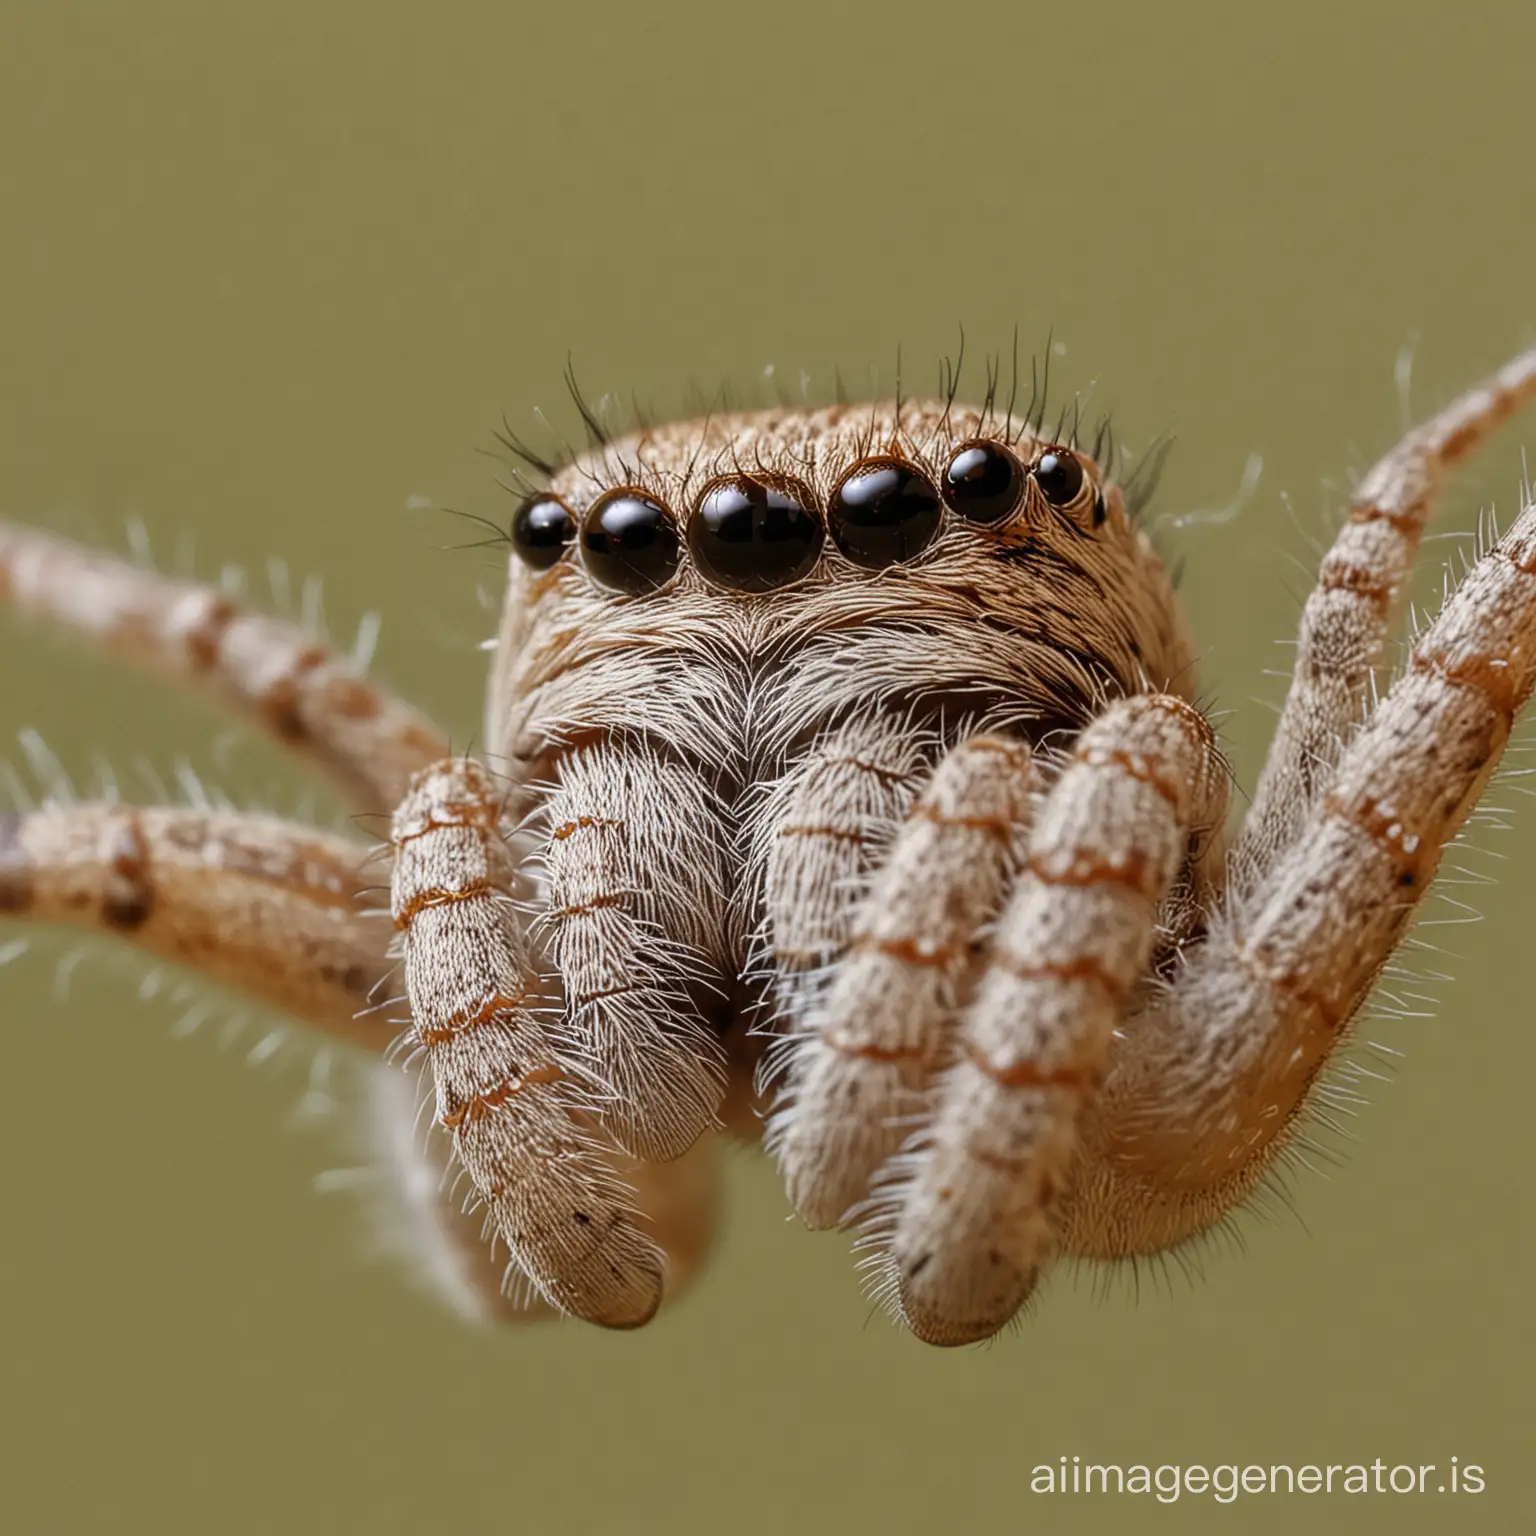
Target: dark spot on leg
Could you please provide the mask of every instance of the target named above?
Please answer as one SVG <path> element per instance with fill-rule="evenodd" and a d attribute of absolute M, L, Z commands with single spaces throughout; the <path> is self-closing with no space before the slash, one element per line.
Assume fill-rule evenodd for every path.
<path fill-rule="evenodd" d="M 301 743 L 307 738 L 308 732 L 300 715 L 298 689 L 290 677 L 281 677 L 270 686 L 262 701 L 262 707 L 271 728 L 280 738 L 295 744 Z"/>
<path fill-rule="evenodd" d="M 17 913 L 24 912 L 31 906 L 33 898 L 33 881 L 30 865 L 21 847 L 20 833 L 22 818 L 18 812 L 0 812 L 0 912 Z"/>
<path fill-rule="evenodd" d="M 238 612 L 236 606 L 226 595 L 210 594 L 205 612 L 198 621 L 186 634 L 185 641 L 187 652 L 194 668 L 200 671 L 209 671 L 217 665 L 225 632 Z"/>
<path fill-rule="evenodd" d="M 354 719 L 366 719 L 376 717 L 381 710 L 377 695 L 359 680 L 344 675 L 333 678 L 326 686 L 324 693 L 325 704 L 335 713 Z"/>
<path fill-rule="evenodd" d="M 572 1213 L 576 1221 L 585 1226 L 591 1224 L 591 1218 L 589 1214 L 583 1211 L 577 1210 Z"/>
<path fill-rule="evenodd" d="M 149 850 L 136 817 L 131 812 L 110 833 L 103 851 L 108 868 L 101 912 L 103 923 L 126 932 L 137 929 L 148 919 L 154 907 L 155 895 L 149 876 Z"/>
<path fill-rule="evenodd" d="M 106 925 L 125 932 L 135 930 L 146 922 L 153 910 L 153 893 L 146 888 L 117 894 L 110 894 L 103 900 L 101 916 Z"/>
<path fill-rule="evenodd" d="M 325 651 L 316 645 L 304 649 L 295 656 L 288 670 L 271 683 L 261 701 L 262 708 L 273 730 L 284 739 L 296 744 L 306 741 L 310 733 L 301 716 L 301 702 L 304 689 L 313 687 L 310 677 L 327 659 Z"/>

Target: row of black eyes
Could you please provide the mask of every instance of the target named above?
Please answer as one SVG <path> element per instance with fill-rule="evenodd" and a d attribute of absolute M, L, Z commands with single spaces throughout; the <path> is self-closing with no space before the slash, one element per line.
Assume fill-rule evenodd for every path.
<path fill-rule="evenodd" d="M 765 592 L 800 579 L 815 565 L 828 530 L 836 546 L 854 565 L 875 570 L 915 557 L 939 532 L 944 504 L 974 525 L 997 526 L 1018 510 L 1031 480 L 1050 505 L 1067 510 L 1079 502 L 1089 481 L 1079 460 L 1068 448 L 1048 448 L 1026 467 L 1003 445 L 979 441 L 962 445 L 949 458 L 938 489 L 922 471 L 900 458 L 874 457 L 861 460 L 843 477 L 830 497 L 824 525 L 808 488 L 794 477 L 731 475 L 712 480 L 700 492 L 686 527 L 689 550 L 698 568 L 712 583 L 738 591 Z M 581 518 L 579 536 L 584 567 L 601 586 L 632 595 L 653 591 L 671 578 L 680 558 L 676 520 L 666 506 L 638 488 L 618 488 L 596 499 Z M 571 510 L 559 498 L 539 493 L 521 504 L 512 524 L 512 544 L 524 561 L 538 570 L 552 567 L 579 532 Z M 1103 521 L 1102 501 L 1094 500 L 1093 522 Z"/>

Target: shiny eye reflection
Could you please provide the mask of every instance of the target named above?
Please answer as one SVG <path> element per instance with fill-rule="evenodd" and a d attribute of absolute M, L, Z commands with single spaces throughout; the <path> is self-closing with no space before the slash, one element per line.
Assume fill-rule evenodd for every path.
<path fill-rule="evenodd" d="M 943 513 L 937 492 L 925 475 L 907 463 L 894 459 L 872 459 L 861 462 L 840 482 L 828 505 L 828 525 L 835 544 L 850 561 L 867 569 L 878 569 L 912 558 L 928 545 L 939 529 Z"/>
<path fill-rule="evenodd" d="M 944 474 L 944 497 L 951 508 L 968 521 L 982 525 L 995 525 L 1009 516 L 1020 504 L 1025 482 L 1024 471 L 1015 456 L 1000 445 L 982 441 L 962 445 L 950 458 Z"/>
<path fill-rule="evenodd" d="M 586 510 L 581 529 L 582 557 L 588 573 L 601 585 L 632 596 L 647 593 L 665 584 L 677 570 L 680 543 L 673 517 L 666 507 L 639 490 L 622 488 L 605 493 Z"/>
<path fill-rule="evenodd" d="M 1082 490 L 1086 477 L 1082 466 L 1076 455 L 1064 448 L 1050 448 L 1035 461 L 1031 471 L 1033 479 L 1046 499 L 1052 506 L 1063 509 L 1071 507 Z"/>
<path fill-rule="evenodd" d="M 554 565 L 574 537 L 574 521 L 567 506 L 556 497 L 546 494 L 537 494 L 525 500 L 514 515 L 511 527 L 511 541 L 514 549 L 524 563 L 537 570 L 545 570 Z"/>
<path fill-rule="evenodd" d="M 786 585 L 805 575 L 816 562 L 824 541 L 824 528 L 813 511 L 810 491 L 789 477 L 770 481 L 739 475 L 716 480 L 703 489 L 688 525 L 688 546 L 700 571 L 716 584 L 743 592 L 762 592 Z"/>

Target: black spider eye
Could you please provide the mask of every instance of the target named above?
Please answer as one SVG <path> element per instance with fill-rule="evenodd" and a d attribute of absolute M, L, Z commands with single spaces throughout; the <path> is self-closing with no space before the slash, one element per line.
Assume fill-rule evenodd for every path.
<path fill-rule="evenodd" d="M 688 526 L 689 548 L 703 575 L 720 585 L 745 592 L 761 592 L 785 585 L 805 575 L 815 563 L 824 541 L 823 526 L 811 508 L 810 491 L 793 479 L 760 480 L 740 475 L 714 480 L 701 493 Z"/>
<path fill-rule="evenodd" d="M 586 510 L 581 529 L 581 544 L 586 571 L 603 586 L 631 595 L 642 595 L 664 585 L 678 565 L 678 534 L 671 514 L 665 506 L 639 490 L 622 488 L 605 493 Z"/>
<path fill-rule="evenodd" d="M 927 546 L 940 526 L 942 510 L 937 492 L 925 475 L 907 463 L 893 459 L 869 459 L 855 466 L 841 481 L 831 498 L 827 516 L 831 534 L 839 549 L 856 564 L 871 570 L 908 560 Z"/>
<path fill-rule="evenodd" d="M 1083 487 L 1086 477 L 1080 462 L 1074 454 L 1063 448 L 1047 449 L 1034 464 L 1031 472 L 1036 483 L 1048 502 L 1055 507 L 1064 509 L 1072 506 Z"/>
<path fill-rule="evenodd" d="M 999 444 L 975 442 L 960 446 L 950 459 L 945 472 L 943 489 L 945 500 L 956 512 L 969 521 L 983 525 L 993 525 L 1007 518 L 1019 505 L 1024 485 L 1024 473 L 1016 458 Z"/>
<path fill-rule="evenodd" d="M 519 556 L 530 567 L 540 570 L 548 569 L 558 560 L 574 534 L 574 521 L 569 510 L 560 499 L 546 494 L 537 494 L 525 500 L 514 515 L 511 528 L 512 545 Z"/>

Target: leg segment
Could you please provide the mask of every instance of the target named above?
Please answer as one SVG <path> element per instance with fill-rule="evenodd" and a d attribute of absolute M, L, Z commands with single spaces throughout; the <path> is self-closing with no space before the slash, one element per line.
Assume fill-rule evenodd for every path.
<path fill-rule="evenodd" d="M 381 1061 L 371 1064 L 368 1080 L 368 1109 L 376 1159 L 387 1171 L 400 1204 L 381 1213 L 390 1248 L 413 1261 L 435 1291 L 461 1314 L 479 1321 L 521 1322 L 558 1316 L 514 1268 L 511 1272 L 485 1231 L 483 1212 L 465 1207 L 450 1137 L 435 1121 L 423 1139 L 417 1093 L 396 1065 Z M 666 1253 L 666 1300 L 675 1300 L 693 1279 L 707 1254 L 716 1216 L 719 1148 L 714 1138 L 703 1138 L 686 1156 L 664 1165 L 642 1163 L 611 1150 L 614 1176 L 633 1188 L 640 1208 L 639 1223 Z"/>
<path fill-rule="evenodd" d="M 1027 1297 L 1049 1248 L 1054 1205 L 1072 1170 L 1079 1115 L 1101 1077 L 1125 1000 L 1146 969 L 1159 905 L 1186 856 L 1192 831 L 1197 839 L 1217 826 L 1225 806 L 1225 779 L 1208 724 L 1192 706 L 1171 696 L 1147 695 L 1115 703 L 1080 735 L 1073 760 L 1046 799 L 1031 844 L 1027 869 L 1002 918 L 984 978 L 960 1022 L 957 1061 L 940 1081 L 931 1129 L 911 1155 L 898 1161 L 889 1194 L 898 1207 L 890 1258 L 904 1318 L 918 1335 L 933 1343 L 956 1344 L 987 1337 L 1003 1326 Z"/>
<path fill-rule="evenodd" d="M 854 918 L 870 872 L 904 818 L 926 774 L 931 745 L 900 722 L 878 715 L 852 720 L 829 731 L 772 787 L 757 819 L 752 858 L 753 888 L 760 892 L 766 927 L 762 937 L 779 1031 L 790 1036 L 804 1028 L 852 936 Z"/>
<path fill-rule="evenodd" d="M 384 913 L 363 907 L 357 893 L 368 878 L 359 872 L 370 851 L 347 840 L 281 821 L 185 808 L 89 804 L 0 814 L 0 916 L 81 926 L 123 935 L 155 953 L 231 984 L 336 1035 L 379 1051 L 387 1047 L 395 1029 L 375 1013 L 359 1018 L 394 965 L 387 957 L 391 937 Z"/>
<path fill-rule="evenodd" d="M 1373 667 L 1379 662 L 1401 592 L 1410 575 L 1423 530 L 1446 473 L 1522 404 L 1536 396 L 1536 351 L 1529 351 L 1407 435 L 1361 482 L 1345 522 L 1321 566 L 1318 584 L 1307 601 L 1302 618 L 1291 685 L 1272 747 L 1234 854 L 1239 892 L 1248 889 L 1290 846 L 1327 784 L 1342 748 L 1361 720 Z"/>
<path fill-rule="evenodd" d="M 1068 1242 L 1075 1251 L 1106 1257 L 1163 1249 L 1205 1228 L 1252 1189 L 1295 1120 L 1311 1086 L 1406 929 L 1450 842 L 1482 792 L 1536 680 L 1536 507 L 1531 507 L 1472 571 L 1414 648 L 1409 668 L 1347 748 L 1328 793 L 1315 805 L 1301 835 L 1268 874 L 1254 899 L 1221 918 L 1166 998 L 1128 1026 L 1096 1113 L 1088 1187 L 1075 1192 Z"/>
<path fill-rule="evenodd" d="M 907 819 L 857 915 L 848 952 L 792 1061 L 787 1103 L 778 1110 L 769 1136 L 783 1169 L 791 1202 L 810 1227 L 834 1227 L 869 1191 L 870 1179 L 904 1141 L 913 1117 L 927 1107 L 924 1095 L 975 967 L 979 930 L 996 915 L 1022 861 L 1034 776 L 1028 746 L 996 738 L 978 738 L 959 746 L 943 761 Z"/>
<path fill-rule="evenodd" d="M 113 653 L 172 676 L 211 684 L 225 700 L 322 765 L 360 805 L 383 812 L 398 804 L 412 774 L 448 752 L 435 727 L 415 710 L 372 687 L 349 661 L 334 654 L 303 629 L 247 609 L 217 588 L 177 581 L 26 528 L 0 522 L 0 600 L 96 640 Z"/>
<path fill-rule="evenodd" d="M 468 760 L 442 762 L 417 777 L 394 819 L 393 917 L 403 936 L 405 976 L 413 1020 L 411 1039 L 424 1049 L 436 1082 L 437 1119 L 453 1136 L 454 1148 L 492 1227 L 545 1300 L 561 1310 L 612 1327 L 636 1326 L 650 1319 L 662 1297 L 662 1256 L 637 1220 L 632 1193 L 615 1174 L 585 1113 L 589 1099 L 551 1044 L 536 1015 L 535 985 L 511 905 L 512 861 L 501 832 L 502 793 L 486 772 Z"/>
<path fill-rule="evenodd" d="M 678 764 L 606 744 L 580 750 L 562 759 L 547 809 L 549 835 L 544 854 L 548 908 L 538 927 L 565 987 L 569 1051 L 600 1090 L 599 1112 L 616 1139 L 635 1156 L 662 1160 L 680 1155 L 716 1120 L 725 1087 L 724 1052 L 705 1014 L 712 996 L 724 998 L 736 970 L 720 806 L 697 773 Z"/>
<path fill-rule="evenodd" d="M 476 1322 L 523 1322 L 557 1317 L 557 1311 L 536 1294 L 520 1296 L 507 1287 L 508 1267 L 485 1232 L 482 1212 L 468 1209 L 457 1186 L 463 1174 L 454 1159 L 450 1134 L 434 1120 L 423 1135 L 418 1092 L 396 1063 L 381 1060 L 370 1063 L 366 1081 L 369 1154 L 386 1177 L 371 1216 L 383 1249 L 408 1264 L 430 1291 L 459 1315 Z M 514 1270 L 513 1275 L 528 1290 L 526 1279 Z"/>

